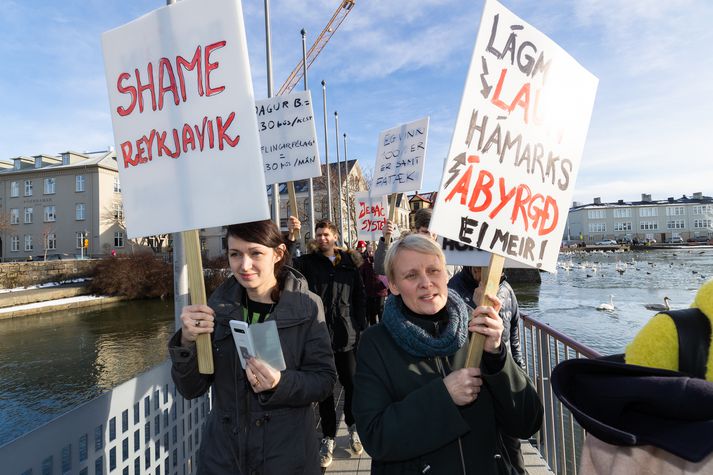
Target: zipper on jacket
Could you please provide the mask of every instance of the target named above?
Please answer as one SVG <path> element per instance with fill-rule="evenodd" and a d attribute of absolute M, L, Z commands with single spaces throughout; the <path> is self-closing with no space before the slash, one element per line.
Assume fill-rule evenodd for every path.
<path fill-rule="evenodd" d="M 461 464 L 462 471 L 463 475 L 467 475 L 465 464 L 463 449 L 461 437 L 459 435 L 458 440 L 458 444 L 460 456 Z M 447 377 L 445 371 L 442 361 L 440 357 L 436 356 L 434 358 L 437 367 L 443 378 Z"/>

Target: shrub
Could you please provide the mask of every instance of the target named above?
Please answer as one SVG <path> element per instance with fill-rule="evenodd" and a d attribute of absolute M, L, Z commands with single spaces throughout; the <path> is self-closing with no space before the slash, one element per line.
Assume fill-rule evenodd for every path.
<path fill-rule="evenodd" d="M 164 297 L 173 295 L 173 274 L 172 265 L 149 253 L 142 253 L 123 257 L 109 257 L 98 262 L 93 271 L 93 278 L 89 286 L 91 292 L 104 295 L 119 296 L 124 296 L 130 299 Z"/>
<path fill-rule="evenodd" d="M 206 296 L 209 297 L 225 279 L 231 275 L 227 258 L 225 255 L 214 259 L 207 259 L 203 261 L 204 275 Z"/>

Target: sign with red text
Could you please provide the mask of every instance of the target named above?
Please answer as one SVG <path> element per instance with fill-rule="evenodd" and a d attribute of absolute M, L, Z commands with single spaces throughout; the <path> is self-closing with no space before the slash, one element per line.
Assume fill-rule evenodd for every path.
<path fill-rule="evenodd" d="M 185 0 L 175 4 L 161 8 L 125 25 L 104 33 L 102 37 L 106 76 L 128 236 L 136 237 L 266 219 L 270 216 L 263 170 L 241 3 L 234 0 Z"/>
<path fill-rule="evenodd" d="M 388 218 L 388 198 L 384 195 L 376 196 L 372 195 L 368 192 L 358 192 L 353 194 L 356 214 L 357 239 L 368 241 L 378 241 L 383 235 L 384 226 Z"/>
<path fill-rule="evenodd" d="M 256 101 L 256 111 L 266 183 L 281 183 L 321 176 L 321 168 L 318 150 L 310 90 Z"/>
<path fill-rule="evenodd" d="M 427 117 L 386 130 L 380 133 L 373 177 L 370 190 L 374 196 L 420 190 L 422 182 L 425 159 L 429 119 Z"/>
<path fill-rule="evenodd" d="M 555 43 L 494 0 L 486 0 L 479 30 L 430 226 L 431 231 L 450 239 L 547 271 L 554 271 L 592 111 L 598 80 Z"/>

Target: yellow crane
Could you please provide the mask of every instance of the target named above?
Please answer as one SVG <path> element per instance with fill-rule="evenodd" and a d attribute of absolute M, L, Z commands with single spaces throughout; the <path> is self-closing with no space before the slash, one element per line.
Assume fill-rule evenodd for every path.
<path fill-rule="evenodd" d="M 355 5 L 355 0 L 342 0 L 332 17 L 308 51 L 306 57 L 306 63 L 308 69 L 325 46 Z M 291 92 L 295 86 L 302 78 L 304 74 L 302 61 L 300 60 L 276 95 L 279 96 L 287 94 Z"/>

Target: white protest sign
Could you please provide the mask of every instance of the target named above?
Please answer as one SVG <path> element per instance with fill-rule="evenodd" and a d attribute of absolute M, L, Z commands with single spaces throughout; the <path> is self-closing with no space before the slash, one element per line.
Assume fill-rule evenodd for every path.
<path fill-rule="evenodd" d="M 372 195 L 368 192 L 358 192 L 353 194 L 355 203 L 357 234 L 359 240 L 372 241 L 376 241 L 383 236 L 383 229 L 388 217 L 388 199 L 385 195 L 377 196 Z"/>
<path fill-rule="evenodd" d="M 263 170 L 241 3 L 234 0 L 186 0 L 161 8 L 125 25 L 104 33 L 102 37 L 106 76 L 127 227 L 128 237 L 136 237 L 266 219 L 270 216 Z"/>
<path fill-rule="evenodd" d="M 417 190 L 421 188 L 425 159 L 429 118 L 427 117 L 380 132 L 374 174 L 371 185 L 372 195 L 376 196 Z"/>
<path fill-rule="evenodd" d="M 441 184 L 430 225 L 431 232 L 545 270 L 554 271 L 593 106 L 598 80 L 555 43 L 494 0 L 487 0 L 485 5 Z"/>
<path fill-rule="evenodd" d="M 451 239 L 445 238 L 439 236 L 437 240 L 443 252 L 448 265 L 486 267 L 489 265 L 492 254 L 467 245 Z M 504 268 L 529 268 L 530 266 L 512 259 L 506 258 L 504 264 Z"/>
<path fill-rule="evenodd" d="M 303 91 L 256 101 L 256 111 L 266 183 L 281 183 L 321 176 L 321 171 L 310 91 Z"/>

